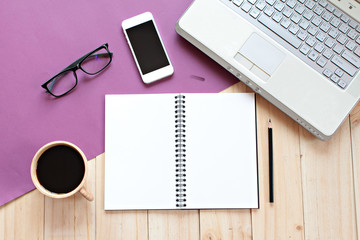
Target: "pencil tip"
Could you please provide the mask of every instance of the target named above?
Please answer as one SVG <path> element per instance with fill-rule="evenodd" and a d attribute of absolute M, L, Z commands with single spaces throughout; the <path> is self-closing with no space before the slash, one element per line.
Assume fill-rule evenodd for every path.
<path fill-rule="evenodd" d="M 268 127 L 271 128 L 272 128 L 272 123 L 270 118 L 268 122 Z"/>

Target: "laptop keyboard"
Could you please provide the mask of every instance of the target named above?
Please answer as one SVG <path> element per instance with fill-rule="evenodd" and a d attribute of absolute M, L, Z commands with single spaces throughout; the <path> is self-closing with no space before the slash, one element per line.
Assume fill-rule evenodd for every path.
<path fill-rule="evenodd" d="M 220 0 L 224 3 L 273 38 L 279 43 L 332 82 L 344 90 L 350 84 L 360 67 L 360 24 L 345 13 L 340 10 L 326 0 Z"/>

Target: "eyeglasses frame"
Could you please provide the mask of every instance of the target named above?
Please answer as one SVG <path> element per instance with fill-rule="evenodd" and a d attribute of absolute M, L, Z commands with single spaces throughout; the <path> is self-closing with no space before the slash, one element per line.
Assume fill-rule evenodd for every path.
<path fill-rule="evenodd" d="M 76 72 L 79 68 L 80 69 L 87 74 L 92 75 L 98 74 L 100 72 L 106 68 L 111 62 L 113 53 L 109 51 L 108 47 L 108 43 L 106 43 L 92 51 L 86 54 L 75 61 L 61 71 L 50 79 L 41 85 L 41 87 L 45 89 L 47 93 L 48 93 L 55 97 L 60 97 L 65 95 L 71 91 L 77 86 L 78 80 Z M 110 57 L 110 61 L 102 68 L 96 72 L 94 73 L 90 73 L 83 69 L 81 65 L 85 59 L 87 59 L 89 56 L 103 48 L 106 50 Z M 56 95 L 52 93 L 48 86 L 48 84 L 61 75 L 70 71 L 72 71 L 76 80 L 74 86 L 66 92 L 60 95 Z M 101 55 L 103 54 L 99 54 L 97 55 Z"/>

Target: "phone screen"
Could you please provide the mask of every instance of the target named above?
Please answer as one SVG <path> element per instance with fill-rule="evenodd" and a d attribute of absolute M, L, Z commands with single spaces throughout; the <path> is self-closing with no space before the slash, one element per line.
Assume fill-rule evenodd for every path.
<path fill-rule="evenodd" d="M 154 25 L 153 21 L 151 20 L 130 28 L 126 30 L 129 40 L 137 59 L 139 65 L 143 75 L 153 71 L 164 67 L 170 65 L 163 47 Z"/>

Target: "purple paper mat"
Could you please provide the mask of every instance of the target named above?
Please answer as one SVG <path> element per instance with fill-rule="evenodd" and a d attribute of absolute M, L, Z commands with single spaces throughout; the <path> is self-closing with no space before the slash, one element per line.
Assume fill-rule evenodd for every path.
<path fill-rule="evenodd" d="M 120 0 L 97 1 L 93 0 L 36 1 L 14 0 L 15 1 L 0 1 L 1 56 L 0 61 L 1 90 L 0 97 L 0 125 L 2 141 L 0 145 L 0 206 L 34 188 L 30 176 L 30 165 L 33 156 L 42 145 L 55 140 L 66 140 L 78 145 L 90 160 L 104 151 L 104 94 L 135 93 L 212 92 L 218 92 L 237 82 L 232 76 L 205 55 L 176 34 L 174 27 L 176 22 L 191 3 L 190 0 L 167 1 L 163 0 L 140 1 Z M 152 12 L 175 70 L 174 75 L 170 78 L 151 85 L 142 84 L 121 28 L 122 20 L 146 11 Z M 111 65 L 102 73 L 95 76 L 89 76 L 78 70 L 78 85 L 73 92 L 63 98 L 55 99 L 44 92 L 40 85 L 75 60 L 106 42 L 110 43 L 108 48 L 114 53 Z"/>

